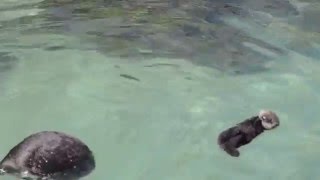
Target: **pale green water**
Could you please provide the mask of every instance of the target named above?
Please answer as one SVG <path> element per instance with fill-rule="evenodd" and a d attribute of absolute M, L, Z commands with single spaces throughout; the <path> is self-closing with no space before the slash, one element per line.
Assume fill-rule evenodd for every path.
<path fill-rule="evenodd" d="M 61 5 L 55 8 L 39 5 L 40 0 L 24 2 L 17 0 L 1 0 L 0 5 L 0 103 L 1 120 L 0 133 L 1 140 L 0 153 L 4 155 L 14 145 L 33 132 L 44 130 L 59 130 L 78 136 L 90 146 L 95 153 L 97 168 L 87 179 L 94 180 L 248 180 L 320 180 L 319 164 L 320 122 L 319 124 L 320 91 L 320 25 L 317 18 L 320 13 L 320 4 L 315 1 L 310 4 L 291 2 L 298 12 L 284 6 L 266 11 L 262 14 L 260 5 L 257 1 L 244 0 L 239 3 L 247 12 L 246 16 L 237 15 L 232 13 L 219 14 L 217 22 L 204 22 L 196 18 L 188 20 L 204 31 L 193 36 L 182 36 L 180 31 L 184 26 L 177 28 L 161 22 L 171 20 L 168 18 L 152 26 L 148 22 L 142 30 L 151 31 L 147 33 L 140 30 L 119 28 L 120 25 L 128 25 L 128 21 L 121 19 L 122 14 L 118 16 L 99 19 L 87 18 L 88 14 L 73 14 L 69 12 L 76 4 Z M 230 158 L 216 146 L 217 135 L 223 130 L 240 121 L 255 114 L 262 108 L 271 109 L 278 113 L 282 124 L 277 130 L 265 133 L 249 145 L 241 148 L 241 158 Z M 168 12 L 186 19 L 186 13 L 178 8 Z M 126 74 L 136 77 L 139 81 L 123 78 L 119 74 Z M 142 11 L 131 16 L 147 17 Z M 158 63 L 174 64 L 149 67 L 149 65 Z M 260 2 L 271 2 L 276 6 L 277 0 Z M 202 4 L 192 3 L 196 7 Z M 1 179 L 13 179 L 8 176 Z M 171 27 L 174 31 L 168 32 Z"/>

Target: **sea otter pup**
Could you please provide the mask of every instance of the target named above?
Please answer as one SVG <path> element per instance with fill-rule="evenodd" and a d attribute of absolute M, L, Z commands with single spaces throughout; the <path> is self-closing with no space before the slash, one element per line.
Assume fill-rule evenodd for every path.
<path fill-rule="evenodd" d="M 82 142 L 78 139 L 69 135 L 60 132 L 50 131 L 43 131 L 31 135 L 27 137 L 21 142 L 12 148 L 0 163 L 0 174 L 2 175 L 6 174 L 15 176 L 22 179 L 35 180 L 77 180 L 91 173 L 95 168 L 95 162 L 93 154 L 89 148 Z"/>
<path fill-rule="evenodd" d="M 277 115 L 273 112 L 268 110 L 261 110 L 258 115 L 245 120 L 242 122 L 226 130 L 219 134 L 218 141 L 219 146 L 226 152 L 230 155 L 234 157 L 240 157 L 240 152 L 236 149 L 244 145 L 248 144 L 255 138 L 266 130 L 270 130 L 275 128 L 280 125 L 279 119 Z"/>

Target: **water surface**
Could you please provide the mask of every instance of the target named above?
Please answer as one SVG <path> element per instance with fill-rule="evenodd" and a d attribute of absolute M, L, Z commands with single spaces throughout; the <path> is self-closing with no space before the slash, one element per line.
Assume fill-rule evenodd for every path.
<path fill-rule="evenodd" d="M 31 133 L 44 130 L 58 130 L 77 136 L 87 143 L 95 153 L 97 168 L 87 179 L 138 180 L 227 180 L 231 179 L 260 180 L 315 180 L 320 178 L 318 167 L 320 161 L 318 148 L 320 131 L 320 125 L 318 121 L 320 101 L 320 63 L 320 25 L 317 19 L 320 12 L 320 4 L 316 1 L 245 0 L 169 1 L 83 1 L 79 2 L 30 0 L 26 2 L 15 0 L 1 0 L 0 5 L 0 102 L 1 120 L 0 133 L 2 140 L 0 151 L 4 156 L 10 148 Z M 216 146 L 216 138 L 221 131 L 255 114 L 262 108 L 274 110 L 280 117 L 281 125 L 276 131 L 266 132 L 249 145 L 241 148 L 241 158 L 230 158 Z"/>

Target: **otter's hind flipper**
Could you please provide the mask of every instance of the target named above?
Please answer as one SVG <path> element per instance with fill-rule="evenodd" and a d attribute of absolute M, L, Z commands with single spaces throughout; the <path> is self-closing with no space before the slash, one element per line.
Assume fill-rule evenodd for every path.
<path fill-rule="evenodd" d="M 238 140 L 239 141 L 241 137 L 240 130 L 238 126 L 235 126 L 230 128 L 220 133 L 218 139 L 218 143 L 221 149 L 222 149 L 230 155 L 234 157 L 237 157 L 241 155 L 237 149 Z"/>
<path fill-rule="evenodd" d="M 225 143 L 225 144 L 220 145 L 221 148 L 230 155 L 234 157 L 238 157 L 240 156 L 240 152 L 234 147 L 229 143 Z"/>
<path fill-rule="evenodd" d="M 242 137 L 241 135 L 237 135 L 237 136 L 232 137 L 226 142 L 222 144 L 220 144 L 220 147 L 226 152 L 230 155 L 234 157 L 238 157 L 240 156 L 240 152 L 237 149 L 239 145 L 240 140 L 241 142 Z"/>

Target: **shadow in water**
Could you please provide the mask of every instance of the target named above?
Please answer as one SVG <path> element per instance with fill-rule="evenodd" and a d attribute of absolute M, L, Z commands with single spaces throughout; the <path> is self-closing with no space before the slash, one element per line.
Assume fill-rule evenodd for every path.
<path fill-rule="evenodd" d="M 18 59 L 14 56 L 12 55 L 8 52 L 0 52 L 0 73 L 5 72 L 13 68 L 16 63 L 17 63 Z"/>

